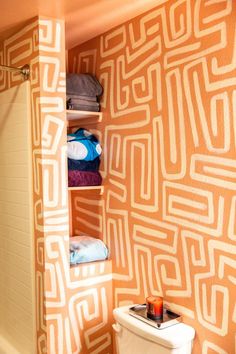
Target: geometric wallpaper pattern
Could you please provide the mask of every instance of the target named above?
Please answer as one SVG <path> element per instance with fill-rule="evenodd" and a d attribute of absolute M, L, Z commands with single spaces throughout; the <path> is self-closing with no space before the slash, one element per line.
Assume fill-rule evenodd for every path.
<path fill-rule="evenodd" d="M 194 0 L 167 1 L 160 6 L 116 28 L 69 51 L 69 72 L 94 72 L 104 87 L 102 108 L 104 119 L 101 125 L 100 134 L 104 152 L 102 169 L 105 191 L 102 199 L 105 206 L 105 228 L 102 236 L 110 248 L 113 265 L 113 286 L 114 306 L 132 303 L 143 303 L 147 295 L 162 295 L 172 308 L 182 312 L 185 321 L 196 329 L 193 354 L 236 354 L 236 304 L 235 300 L 236 278 L 236 131 L 236 2 L 228 0 L 210 1 Z M 88 199 L 87 211 L 92 209 Z M 83 198 L 83 211 L 87 200 Z"/>
<path fill-rule="evenodd" d="M 69 229 L 67 197 L 65 92 L 65 53 L 63 21 L 40 18 L 35 19 L 15 35 L 4 41 L 0 47 L 0 63 L 17 66 L 29 63 L 31 70 L 33 191 L 36 282 L 37 342 L 37 353 L 64 354 L 112 354 L 112 308 L 123 304 L 142 303 L 149 294 L 162 295 L 172 308 L 182 313 L 185 321 L 196 329 L 193 354 L 234 354 L 236 350 L 236 310 L 235 295 L 236 279 L 236 198 L 235 194 L 236 112 L 236 3 L 231 0 L 176 0 L 169 0 L 158 7 L 84 44 L 69 51 L 69 71 L 95 73 L 104 87 L 102 104 L 103 122 L 90 128 L 98 135 L 103 147 L 102 173 L 105 187 L 104 196 L 76 193 L 72 194 L 73 216 L 73 233 L 87 232 L 93 236 L 103 238 L 110 249 L 111 260 L 69 269 L 68 256 Z M 20 75 L 0 72 L 0 91 L 22 82 Z"/>
<path fill-rule="evenodd" d="M 52 331 L 51 321 L 58 317 L 57 313 L 51 314 L 51 308 L 61 308 L 54 304 L 58 278 L 56 270 L 63 264 L 61 259 L 57 259 L 57 248 L 62 244 L 63 248 L 68 247 L 68 216 L 66 186 L 66 159 L 65 144 L 66 130 L 64 105 L 65 101 L 65 65 L 64 22 L 60 21 L 41 18 L 34 18 L 31 23 L 2 43 L 0 55 L 1 64 L 20 67 L 26 64 L 30 64 L 31 113 L 32 149 L 33 201 L 34 233 L 35 255 L 36 316 L 37 340 L 37 353 L 50 353 L 50 335 Z M 1 72 L 0 83 L 0 89 L 4 90 L 21 83 L 23 78 L 17 73 Z M 63 313 L 65 312 L 63 304 Z"/>
<path fill-rule="evenodd" d="M 111 352 L 112 276 L 111 261 L 104 262 L 72 268 L 69 267 L 69 231 L 67 177 L 66 144 L 65 85 L 65 56 L 64 25 L 63 21 L 41 18 L 37 18 L 15 35 L 2 42 L 0 53 L 0 63 L 19 67 L 29 63 L 31 73 L 30 78 L 32 111 L 31 124 L 32 128 L 33 204 L 35 253 L 36 316 L 37 338 L 37 353 L 59 354 L 94 353 Z M 0 72 L 0 91 L 5 90 L 22 82 L 21 75 L 13 73 Z"/>

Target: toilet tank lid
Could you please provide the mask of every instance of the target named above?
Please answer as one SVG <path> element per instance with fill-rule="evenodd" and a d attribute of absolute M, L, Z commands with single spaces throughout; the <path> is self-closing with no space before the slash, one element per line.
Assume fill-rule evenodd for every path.
<path fill-rule="evenodd" d="M 113 310 L 113 315 L 116 321 L 122 326 L 126 328 L 139 336 L 168 348 L 178 348 L 184 345 L 193 339 L 195 335 L 195 330 L 190 326 L 182 323 L 176 324 L 172 326 L 160 330 L 151 326 L 144 322 L 134 317 L 129 314 L 129 310 L 130 306 L 123 306 L 125 307 L 120 307 Z"/>

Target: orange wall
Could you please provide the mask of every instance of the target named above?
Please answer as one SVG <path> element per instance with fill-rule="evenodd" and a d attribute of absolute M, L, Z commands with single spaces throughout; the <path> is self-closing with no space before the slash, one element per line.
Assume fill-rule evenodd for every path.
<path fill-rule="evenodd" d="M 65 143 L 66 139 L 65 97 L 65 58 L 64 25 L 63 21 L 41 18 L 35 18 L 32 22 L 2 43 L 0 47 L 0 63 L 5 65 L 16 66 L 30 65 L 31 111 L 33 179 L 33 204 L 34 226 L 35 260 L 36 310 L 37 340 L 37 353 L 53 353 L 53 347 L 55 342 L 55 335 L 59 332 L 60 324 L 67 313 L 67 308 L 62 300 L 64 291 L 60 294 L 58 286 L 62 271 L 69 273 L 68 258 L 68 239 L 69 235 L 67 201 L 67 183 Z M 22 82 L 22 77 L 18 74 L 0 71 L 0 91 L 5 90 Z M 59 250 L 63 250 L 64 259 L 63 259 Z M 63 260 L 66 260 L 66 267 L 64 267 Z"/>
<path fill-rule="evenodd" d="M 142 303 L 149 294 L 162 295 L 171 306 L 182 313 L 185 321 L 196 329 L 193 354 L 235 354 L 236 310 L 235 306 L 236 202 L 235 194 L 236 110 L 236 3 L 232 1 L 199 1 L 182 0 L 169 2 L 69 51 L 69 72 L 95 72 L 104 88 L 102 107 L 104 120 L 101 126 L 101 139 L 104 150 L 104 159 L 102 169 L 105 187 L 104 201 L 105 209 L 105 226 L 103 230 L 103 238 L 110 247 L 113 264 L 113 284 L 114 306 L 130 303 Z"/>
<path fill-rule="evenodd" d="M 103 171 L 105 194 L 97 205 L 103 216 L 99 235 L 110 246 L 114 272 L 113 293 L 115 306 L 126 303 L 143 302 L 147 294 L 163 295 L 170 304 L 184 315 L 184 321 L 192 325 L 197 332 L 193 354 L 233 354 L 235 350 L 235 244 L 236 234 L 235 225 L 236 211 L 235 186 L 236 114 L 235 3 L 231 1 L 182 1 L 169 2 L 69 52 L 70 71 L 95 72 L 104 86 L 103 104 L 104 120 L 100 133 L 104 151 Z M 31 66 L 33 171 L 34 181 L 34 208 L 37 304 L 38 353 L 112 353 L 111 344 L 111 265 L 110 261 L 70 269 L 68 265 L 68 222 L 65 159 L 65 111 L 64 24 L 59 20 L 37 19 L 28 26 L 4 42 L 0 48 L 0 62 L 10 65 L 22 65 L 29 61 Z M 0 91 L 20 82 L 20 76 L 0 73 Z M 80 202 L 83 195 L 77 197 Z"/>
<path fill-rule="evenodd" d="M 35 254 L 36 309 L 37 341 L 37 354 L 67 354 L 78 353 L 89 354 L 93 352 L 106 353 L 111 350 L 112 294 L 112 270 L 110 261 L 70 268 L 69 263 L 69 233 L 67 180 L 66 161 L 66 126 L 65 103 L 65 59 L 64 22 L 59 20 L 44 18 L 37 18 L 20 31 L 0 44 L 0 63 L 5 65 L 20 66 L 29 63 L 31 72 L 30 82 L 31 90 L 32 114 L 31 118 L 32 130 L 33 187 L 34 191 L 33 201 Z M 0 71 L 0 91 L 5 90 L 22 82 L 21 75 Z M 105 223 L 98 217 L 96 223 L 102 235 Z M 104 201 L 100 202 L 98 197 L 97 207 L 103 215 L 105 211 Z M 85 195 L 80 195 L 77 202 L 82 204 L 81 199 Z"/>

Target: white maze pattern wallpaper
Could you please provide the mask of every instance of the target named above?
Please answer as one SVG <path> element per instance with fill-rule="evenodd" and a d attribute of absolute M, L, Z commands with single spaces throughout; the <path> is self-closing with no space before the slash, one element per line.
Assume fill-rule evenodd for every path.
<path fill-rule="evenodd" d="M 64 25 L 61 21 L 37 18 L 22 30 L 2 43 L 0 47 L 0 62 L 9 65 L 22 65 L 29 62 L 31 67 L 32 133 L 36 281 L 37 301 L 37 352 L 54 354 L 112 354 L 111 338 L 112 306 L 144 301 L 147 294 L 161 294 L 174 308 L 183 313 L 185 322 L 191 324 L 197 331 L 193 354 L 235 354 L 236 305 L 235 301 L 236 269 L 236 226 L 235 167 L 236 131 L 236 2 L 227 0 L 167 1 L 159 7 L 69 52 L 70 72 L 95 72 L 104 87 L 102 106 L 104 120 L 100 127 L 94 127 L 102 142 L 104 152 L 102 169 L 105 187 L 105 195 L 98 199 L 83 195 L 75 196 L 72 202 L 74 206 L 74 233 L 86 229 L 95 236 L 103 238 L 110 248 L 112 261 L 68 269 L 68 239 L 69 231 L 66 186 L 65 117 L 64 104 L 65 100 Z M 20 82 L 19 75 L 0 73 L 0 89 L 4 90 Z"/>
<path fill-rule="evenodd" d="M 124 24 L 107 33 L 69 51 L 69 72 L 94 72 L 104 87 L 102 106 L 104 120 L 99 129 L 104 151 L 103 160 L 105 224 L 102 236 L 110 248 L 113 265 L 113 286 L 114 306 L 130 303 L 142 303 L 149 294 L 162 295 L 171 306 L 182 313 L 185 321 L 196 329 L 193 354 L 236 354 L 236 305 L 235 301 L 236 283 L 236 127 L 236 2 L 231 0 L 170 0 L 155 9 Z M 91 204 L 89 200 L 83 209 L 87 217 L 87 225 L 91 231 L 92 219 L 89 226 Z"/>

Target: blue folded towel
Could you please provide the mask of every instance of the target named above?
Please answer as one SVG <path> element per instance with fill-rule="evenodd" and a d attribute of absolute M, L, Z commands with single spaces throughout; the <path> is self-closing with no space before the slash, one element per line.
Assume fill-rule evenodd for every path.
<path fill-rule="evenodd" d="M 105 244 L 99 239 L 94 238 L 89 236 L 75 236 L 70 238 L 70 264 L 73 265 L 81 263 L 90 262 L 107 259 L 108 255 L 108 250 Z"/>
<path fill-rule="evenodd" d="M 67 135 L 67 154 L 68 158 L 75 160 L 93 161 L 96 158 L 101 155 L 101 147 L 96 137 L 88 131 L 82 128 L 79 128 L 75 133 Z"/>

